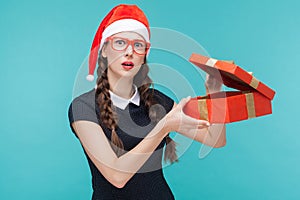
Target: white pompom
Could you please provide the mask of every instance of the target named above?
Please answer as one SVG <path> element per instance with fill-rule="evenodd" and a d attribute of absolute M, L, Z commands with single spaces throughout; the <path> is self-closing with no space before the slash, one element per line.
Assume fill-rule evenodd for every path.
<path fill-rule="evenodd" d="M 89 81 L 92 82 L 94 80 L 94 76 L 93 75 L 89 75 L 85 78 Z"/>

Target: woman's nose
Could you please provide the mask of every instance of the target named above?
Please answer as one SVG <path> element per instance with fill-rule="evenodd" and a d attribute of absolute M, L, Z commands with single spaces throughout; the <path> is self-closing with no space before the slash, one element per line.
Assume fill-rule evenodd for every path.
<path fill-rule="evenodd" d="M 133 53 L 133 49 L 131 44 L 129 45 L 128 46 L 126 50 L 125 55 L 132 55 Z"/>

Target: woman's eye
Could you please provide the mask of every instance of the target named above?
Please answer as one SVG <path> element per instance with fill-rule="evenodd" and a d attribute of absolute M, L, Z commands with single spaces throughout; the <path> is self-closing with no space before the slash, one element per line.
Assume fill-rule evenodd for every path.
<path fill-rule="evenodd" d="M 145 46 L 142 42 L 135 42 L 134 45 L 135 47 L 142 48 Z"/>
<path fill-rule="evenodd" d="M 115 43 L 117 45 L 122 46 L 120 45 L 125 45 L 126 42 L 123 40 L 116 40 Z"/>

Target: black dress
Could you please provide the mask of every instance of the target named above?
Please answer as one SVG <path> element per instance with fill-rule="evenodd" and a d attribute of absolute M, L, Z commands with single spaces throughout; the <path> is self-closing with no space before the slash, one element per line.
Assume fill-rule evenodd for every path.
<path fill-rule="evenodd" d="M 83 149 L 89 164 L 92 177 L 92 183 L 93 191 L 92 200 L 111 200 L 115 199 L 120 200 L 168 200 L 175 199 L 164 177 L 162 169 L 162 158 L 163 148 L 166 142 L 165 138 L 154 152 L 140 169 L 126 184 L 123 188 L 118 188 L 114 186 L 108 181 L 105 178 L 89 158 L 84 149 Z M 144 102 L 141 101 L 139 106 L 129 103 L 125 110 L 115 107 L 118 118 L 118 127 L 116 131 L 124 145 L 124 149 L 128 151 L 135 147 L 154 127 L 157 124 L 149 119 L 148 112 L 144 105 Z M 95 89 L 83 94 L 73 100 L 69 108 L 68 114 L 70 123 L 79 120 L 85 120 L 95 122 L 101 126 L 107 138 L 111 139 L 111 131 L 102 124 L 98 117 L 99 109 L 95 101 Z M 159 110 L 159 113 L 162 117 L 172 109 L 174 101 L 159 91 L 154 89 L 154 98 L 157 103 L 154 107 Z M 75 132 L 71 126 L 73 133 Z"/>

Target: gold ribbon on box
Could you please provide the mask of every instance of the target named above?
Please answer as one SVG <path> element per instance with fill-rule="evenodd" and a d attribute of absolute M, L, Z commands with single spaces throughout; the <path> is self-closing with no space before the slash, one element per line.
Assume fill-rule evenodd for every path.
<path fill-rule="evenodd" d="M 202 100 L 198 100 L 198 108 L 200 116 L 200 119 L 208 120 L 208 111 L 206 99 L 200 99 Z"/>
<path fill-rule="evenodd" d="M 245 93 L 246 100 L 246 104 L 248 113 L 248 119 L 253 118 L 257 117 L 256 116 L 255 108 L 254 97 L 253 93 L 249 92 L 250 93 Z"/>
<path fill-rule="evenodd" d="M 242 93 L 245 95 L 246 100 L 246 104 L 248 115 L 248 119 L 256 117 L 255 106 L 254 96 L 252 92 L 246 91 Z M 202 100 L 198 100 L 198 108 L 200 116 L 200 119 L 209 120 L 208 117 L 208 111 L 206 99 L 200 99 Z"/>
<path fill-rule="evenodd" d="M 252 77 L 251 81 L 249 85 L 255 89 L 257 89 L 260 82 L 260 81 L 253 76 Z"/>

